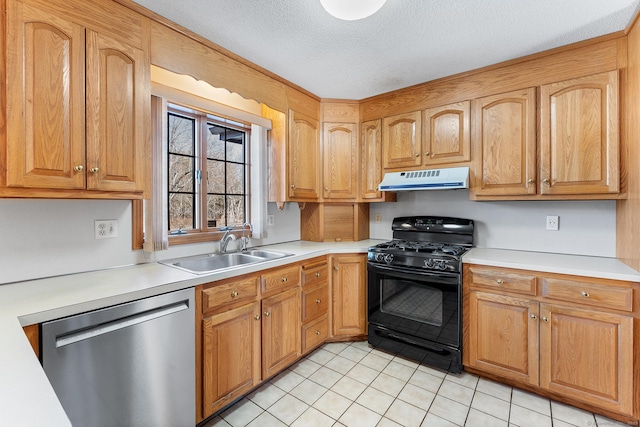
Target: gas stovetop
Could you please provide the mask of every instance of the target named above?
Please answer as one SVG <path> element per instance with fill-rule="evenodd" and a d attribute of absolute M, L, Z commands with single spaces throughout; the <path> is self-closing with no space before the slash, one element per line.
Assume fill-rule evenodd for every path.
<path fill-rule="evenodd" d="M 433 242 L 408 241 L 406 240 L 393 240 L 391 241 L 379 244 L 374 247 L 377 250 L 387 251 L 388 250 L 396 250 L 410 252 L 415 252 L 427 255 L 428 254 L 448 255 L 459 256 L 463 254 L 469 248 L 459 245 L 453 245 L 445 243 Z"/>

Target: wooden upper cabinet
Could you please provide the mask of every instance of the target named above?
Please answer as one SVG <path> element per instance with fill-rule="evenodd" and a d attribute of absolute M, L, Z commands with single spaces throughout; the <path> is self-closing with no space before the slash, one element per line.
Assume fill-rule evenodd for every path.
<path fill-rule="evenodd" d="M 474 145 L 476 166 L 475 171 L 475 194 L 480 195 L 524 195 L 536 193 L 536 126 L 535 87 L 517 91 L 485 97 L 474 100 Z"/>
<path fill-rule="evenodd" d="M 6 176 L 4 180 L 7 187 L 52 190 L 95 190 L 111 192 L 140 193 L 146 190 L 145 175 L 147 148 L 150 137 L 150 61 L 148 49 L 148 20 L 117 5 L 110 5 L 93 16 L 85 3 L 79 3 L 67 13 L 60 3 L 29 0 L 7 2 L 7 113 Z M 25 196 L 55 196 L 55 192 L 25 190 Z"/>
<path fill-rule="evenodd" d="M 84 125 L 85 121 L 84 93 L 85 33 L 84 27 L 41 8 L 17 1 L 7 2 L 7 124 L 6 185 L 18 187 L 35 187 L 65 189 L 83 189 L 85 185 L 85 171 L 76 169 L 84 169 L 85 161 Z"/>
<path fill-rule="evenodd" d="M 424 132 L 423 141 L 423 162 L 425 166 L 469 161 L 471 148 L 470 139 L 470 100 L 425 110 L 423 125 Z"/>
<path fill-rule="evenodd" d="M 419 166 L 422 162 L 421 153 L 421 137 L 422 133 L 421 120 L 421 111 L 412 112 L 384 118 L 382 126 L 383 165 L 384 169 L 411 167 Z"/>
<path fill-rule="evenodd" d="M 142 177 L 145 164 L 145 153 L 138 149 L 137 141 L 144 141 L 149 127 L 150 93 L 150 61 L 148 55 L 142 50 L 126 44 L 112 37 L 92 31 L 87 31 L 86 127 L 88 176 L 87 187 L 91 189 L 110 191 L 141 191 L 145 188 Z"/>
<path fill-rule="evenodd" d="M 355 199 L 357 195 L 358 139 L 357 136 L 357 124 L 353 123 L 323 123 L 324 175 L 323 174 L 324 191 L 324 197 L 330 199 Z"/>
<path fill-rule="evenodd" d="M 361 160 L 360 164 L 361 184 L 360 197 L 363 199 L 377 199 L 382 197 L 382 192 L 378 191 L 378 186 L 382 179 L 382 154 L 381 119 L 364 122 L 361 125 Z"/>
<path fill-rule="evenodd" d="M 619 192 L 619 165 L 618 70 L 541 86 L 540 124 L 541 194 L 584 194 L 615 193 Z"/>
<path fill-rule="evenodd" d="M 289 162 L 288 166 L 289 180 L 289 198 L 294 201 L 299 200 L 317 200 L 320 196 L 320 136 L 319 121 L 315 119 L 290 109 L 289 114 Z"/>

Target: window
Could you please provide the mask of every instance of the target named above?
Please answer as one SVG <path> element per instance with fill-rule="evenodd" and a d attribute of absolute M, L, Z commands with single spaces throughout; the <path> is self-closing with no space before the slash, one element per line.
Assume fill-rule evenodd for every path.
<path fill-rule="evenodd" d="M 170 234 L 177 235 L 215 231 L 220 227 L 231 225 L 235 226 L 244 224 L 248 217 L 248 155 L 249 127 L 241 123 L 169 103 L 167 110 L 167 153 L 168 161 L 167 182 L 168 226 Z"/>

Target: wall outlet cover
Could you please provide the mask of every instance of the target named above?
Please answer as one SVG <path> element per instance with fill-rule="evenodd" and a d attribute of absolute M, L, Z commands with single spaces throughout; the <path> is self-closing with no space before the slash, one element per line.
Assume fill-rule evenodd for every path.
<path fill-rule="evenodd" d="M 118 220 L 95 220 L 94 227 L 95 235 L 95 239 L 101 239 L 114 238 L 118 237 Z"/>

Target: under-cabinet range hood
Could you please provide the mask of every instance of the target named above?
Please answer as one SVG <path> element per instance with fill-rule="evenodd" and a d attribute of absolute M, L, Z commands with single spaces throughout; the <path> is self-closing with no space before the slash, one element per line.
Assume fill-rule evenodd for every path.
<path fill-rule="evenodd" d="M 422 170 L 395 172 L 385 173 L 384 177 L 379 186 L 379 191 L 400 191 L 423 190 L 433 190 L 456 189 L 468 188 L 469 172 L 469 167 L 457 167 L 455 168 L 449 168 Z"/>

